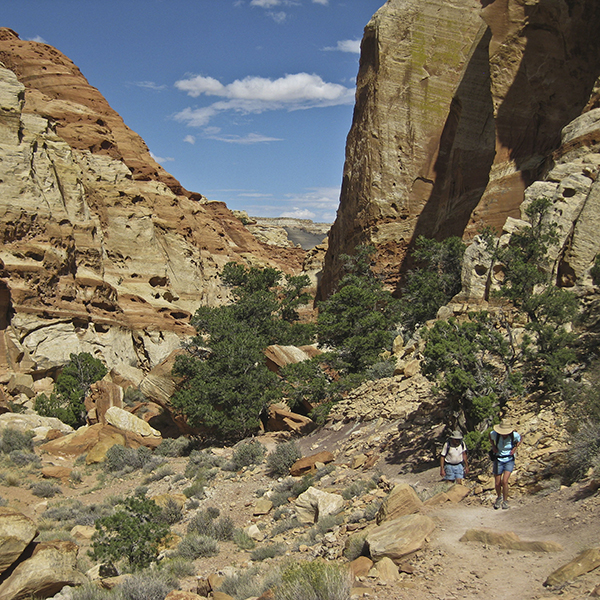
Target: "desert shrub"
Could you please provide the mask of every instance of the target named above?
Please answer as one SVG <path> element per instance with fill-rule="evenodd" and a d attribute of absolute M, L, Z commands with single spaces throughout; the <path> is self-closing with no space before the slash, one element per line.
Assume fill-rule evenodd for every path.
<path fill-rule="evenodd" d="M 245 550 L 251 550 L 255 548 L 256 544 L 254 540 L 242 529 L 235 529 L 233 533 L 233 541 L 240 549 Z"/>
<path fill-rule="evenodd" d="M 10 452 L 9 456 L 14 465 L 18 467 L 30 466 L 37 467 L 41 467 L 41 460 L 35 453 L 27 451 L 19 450 L 15 450 Z"/>
<path fill-rule="evenodd" d="M 271 535 L 274 536 L 278 535 L 286 531 L 297 528 L 302 526 L 302 525 L 295 516 L 290 518 L 282 519 L 277 522 L 271 531 Z"/>
<path fill-rule="evenodd" d="M 301 479 L 294 482 L 291 488 L 290 492 L 293 497 L 297 497 L 307 490 L 313 484 L 314 480 L 311 475 L 304 475 Z"/>
<path fill-rule="evenodd" d="M 183 490 L 183 494 L 188 498 L 204 498 L 204 482 L 200 480 L 196 480 L 189 486 Z"/>
<path fill-rule="evenodd" d="M 233 521 L 229 516 L 225 516 L 218 519 L 220 512 L 216 507 L 210 507 L 197 513 L 191 520 L 188 525 L 187 532 L 205 536 L 218 540 L 228 540 L 232 539 L 235 527 Z"/>
<path fill-rule="evenodd" d="M 123 395 L 123 401 L 125 405 L 131 407 L 137 404 L 143 403 L 148 401 L 148 399 L 142 391 L 132 386 L 129 386 L 124 390 Z"/>
<path fill-rule="evenodd" d="M 112 591 L 106 590 L 101 588 L 95 583 L 88 583 L 82 586 L 74 588 L 71 593 L 71 600 L 116 600 Z"/>
<path fill-rule="evenodd" d="M 205 451 L 200 451 L 194 450 L 191 453 L 184 472 L 186 478 L 192 479 L 198 476 L 198 474 L 205 474 L 209 469 L 218 468 L 222 468 L 226 461 L 224 458 L 217 456 Z"/>
<path fill-rule="evenodd" d="M 54 541 L 58 540 L 63 541 L 70 541 L 76 543 L 76 541 L 71 535 L 68 531 L 63 530 L 59 529 L 49 529 L 41 532 L 36 538 L 36 542 L 50 541 Z"/>
<path fill-rule="evenodd" d="M 264 445 L 256 440 L 251 440 L 249 441 L 245 441 L 236 446 L 233 453 L 232 462 L 235 470 L 238 470 L 244 467 L 262 463 L 265 457 L 266 449 Z"/>
<path fill-rule="evenodd" d="M 142 469 L 144 473 L 152 473 L 156 469 L 164 465 L 166 461 L 165 457 L 160 456 L 156 456 L 152 454 L 147 459 L 144 463 Z"/>
<path fill-rule="evenodd" d="M 259 597 L 269 589 L 273 589 L 281 583 L 280 572 L 279 568 L 271 568 L 265 571 L 261 571 L 259 567 L 255 566 L 245 570 L 237 572 L 226 577 L 218 590 L 229 595 L 238 600 L 243 600 L 253 597 Z"/>
<path fill-rule="evenodd" d="M 368 522 L 374 520 L 382 504 L 382 500 L 376 500 L 378 501 L 373 501 L 368 504 L 365 508 L 365 518 Z"/>
<path fill-rule="evenodd" d="M 217 555 L 219 551 L 217 541 L 212 537 L 194 533 L 188 533 L 181 541 L 178 545 L 176 551 L 179 556 L 192 560 L 203 557 L 209 557 Z"/>
<path fill-rule="evenodd" d="M 278 444 L 272 452 L 267 457 L 267 464 L 269 472 L 273 477 L 281 477 L 289 474 L 290 467 L 299 459 L 302 457 L 300 449 L 294 440 Z"/>
<path fill-rule="evenodd" d="M 169 526 L 160 519 L 161 510 L 154 501 L 133 496 L 124 500 L 112 515 L 100 518 L 95 523 L 96 531 L 92 538 L 92 550 L 89 556 L 100 561 L 109 560 L 118 561 L 125 558 L 133 569 L 145 568 L 152 562 L 156 560 L 159 545 L 169 533 Z"/>
<path fill-rule="evenodd" d="M 176 582 L 165 574 L 159 571 L 145 571 L 145 572 L 126 578 L 115 590 L 118 600 L 162 600 L 174 589 Z"/>
<path fill-rule="evenodd" d="M 13 428 L 8 427 L 3 430 L 0 439 L 0 452 L 8 454 L 15 451 L 33 452 L 33 443 L 32 439 L 34 434 L 31 432 L 23 432 Z"/>
<path fill-rule="evenodd" d="M 42 515 L 42 519 L 63 523 L 65 527 L 70 528 L 76 525 L 80 525 L 93 526 L 96 520 L 103 516 L 107 516 L 113 509 L 104 504 L 99 505 L 93 504 L 89 505 L 85 505 L 78 500 L 70 499 L 62 499 L 53 504 L 46 509 Z"/>
<path fill-rule="evenodd" d="M 13 472 L 3 473 L 1 476 L 3 484 L 9 487 L 19 487 L 21 483 L 21 475 L 17 473 Z"/>
<path fill-rule="evenodd" d="M 229 516 L 225 516 L 218 519 L 214 522 L 214 537 L 218 540 L 232 540 L 235 528 L 233 520 Z"/>
<path fill-rule="evenodd" d="M 181 521 L 183 514 L 181 506 L 170 497 L 162 509 L 162 513 L 161 517 L 167 524 L 172 525 L 180 521 Z"/>
<path fill-rule="evenodd" d="M 358 480 L 353 482 L 348 486 L 342 490 L 341 495 L 345 500 L 349 500 L 353 498 L 361 496 L 369 490 L 376 487 L 374 480 Z"/>
<path fill-rule="evenodd" d="M 220 510 L 218 507 L 212 506 L 208 506 L 205 510 L 208 517 L 212 519 L 215 519 L 220 516 Z"/>
<path fill-rule="evenodd" d="M 320 561 L 296 563 L 282 572 L 282 584 L 276 588 L 275 596 L 276 600 L 324 600 L 349 600 L 352 583 L 352 578 L 348 569 L 337 564 Z"/>
<path fill-rule="evenodd" d="M 149 483 L 162 480 L 163 479 L 174 474 L 173 468 L 169 465 L 165 465 L 159 469 L 155 472 L 150 474 L 144 479 L 144 483 Z"/>
<path fill-rule="evenodd" d="M 336 515 L 327 515 L 323 517 L 319 518 L 318 522 L 314 526 L 318 533 L 323 534 L 334 529 L 337 526 L 344 522 L 344 518 L 342 514 L 338 514 Z"/>
<path fill-rule="evenodd" d="M 51 482 L 45 481 L 40 481 L 38 482 L 34 482 L 31 486 L 31 490 L 34 495 L 39 497 L 48 498 L 54 497 L 56 495 L 62 493 L 61 487 Z"/>
<path fill-rule="evenodd" d="M 175 556 L 162 560 L 159 564 L 160 570 L 164 572 L 169 576 L 179 580 L 186 577 L 192 576 L 196 574 L 196 570 L 192 561 L 180 556 Z"/>
<path fill-rule="evenodd" d="M 286 544 L 264 544 L 255 548 L 251 553 L 251 559 L 254 561 L 260 561 L 264 560 L 268 558 L 272 558 L 283 555 L 286 551 Z"/>
<path fill-rule="evenodd" d="M 313 479 L 315 482 L 320 480 L 334 471 L 337 467 L 332 463 L 330 463 L 318 469 L 313 475 Z"/>
<path fill-rule="evenodd" d="M 571 444 L 568 454 L 568 460 L 567 479 L 572 481 L 580 479 L 588 475 L 590 469 L 594 476 L 600 475 L 600 422 L 596 421 L 588 420 L 579 425 L 578 429 L 571 437 Z"/>
<path fill-rule="evenodd" d="M 152 460 L 152 451 L 148 448 L 141 446 L 136 449 L 125 447 L 117 444 L 108 449 L 106 455 L 106 459 L 104 463 L 104 469 L 108 472 L 112 473 L 122 471 L 131 472 L 142 468 Z"/>
<path fill-rule="evenodd" d="M 363 532 L 349 537 L 346 542 L 343 554 L 350 562 L 360 556 L 368 556 L 369 554 L 366 542 L 366 536 Z"/>
<path fill-rule="evenodd" d="M 192 441 L 184 436 L 181 436 L 177 438 L 165 438 L 157 448 L 155 451 L 158 455 L 173 458 L 189 455 L 193 445 Z"/>
<path fill-rule="evenodd" d="M 389 360 L 377 362 L 370 366 L 365 370 L 365 378 L 369 380 L 378 380 L 383 378 L 392 377 L 396 366 L 396 361 L 391 359 Z"/>

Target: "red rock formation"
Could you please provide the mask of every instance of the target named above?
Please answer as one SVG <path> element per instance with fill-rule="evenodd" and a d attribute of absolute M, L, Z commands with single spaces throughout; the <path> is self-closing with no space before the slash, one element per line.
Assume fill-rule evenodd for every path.
<path fill-rule="evenodd" d="M 450 3 L 439 0 L 389 0 L 368 23 L 363 37 L 354 119 L 348 138 L 340 207 L 331 231 L 319 296 L 326 297 L 334 288 L 340 272 L 342 253 L 350 254 L 358 243 L 371 243 L 378 248 L 377 265 L 392 286 L 398 284 L 408 250 L 418 235 L 440 239 L 452 235 L 471 237 L 485 223 L 500 230 L 507 216 L 518 217 L 525 188 L 544 173 L 546 158 L 559 146 L 561 129 L 598 100 L 598 89 L 593 87 L 600 74 L 599 30 L 600 26 L 600 4 L 595 0 L 530 0 L 466 0 Z"/>

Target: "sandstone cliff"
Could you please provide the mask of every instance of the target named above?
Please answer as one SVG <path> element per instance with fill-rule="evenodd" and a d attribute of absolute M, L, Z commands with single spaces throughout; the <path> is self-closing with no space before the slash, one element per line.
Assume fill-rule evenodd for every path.
<path fill-rule="evenodd" d="M 331 292 L 339 275 L 340 253 L 350 253 L 358 243 L 371 243 L 378 247 L 378 265 L 390 284 L 397 285 L 408 249 L 418 235 L 441 238 L 451 235 L 470 237 L 485 223 L 500 230 L 508 216 L 518 217 L 526 187 L 549 172 L 549 156 L 559 147 L 561 130 L 585 111 L 597 107 L 600 69 L 600 5 L 594 0 L 461 0 L 453 3 L 440 0 L 389 0 L 367 25 L 362 43 L 354 120 L 348 137 L 340 208 L 331 232 L 320 294 L 323 298 Z"/>
<path fill-rule="evenodd" d="M 102 356 L 106 364 L 153 367 L 179 345 L 181 336 L 193 331 L 188 320 L 200 304 L 217 304 L 225 298 L 216 274 L 227 261 L 235 260 L 274 266 L 289 272 L 299 272 L 304 252 L 299 249 L 270 247 L 257 241 L 222 203 L 210 202 L 200 194 L 188 192 L 152 159 L 142 139 L 129 128 L 69 59 L 48 45 L 20 40 L 12 30 L 0 28 L 0 372 L 32 371 L 38 377 L 64 363 L 72 352 L 88 351 Z"/>

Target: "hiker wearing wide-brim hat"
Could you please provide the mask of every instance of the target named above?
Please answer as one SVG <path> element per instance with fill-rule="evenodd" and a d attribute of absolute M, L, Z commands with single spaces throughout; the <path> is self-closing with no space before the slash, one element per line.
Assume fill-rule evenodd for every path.
<path fill-rule="evenodd" d="M 469 467 L 467 457 L 466 447 L 463 441 L 463 434 L 459 431 L 455 430 L 451 434 L 442 449 L 440 459 L 440 475 L 444 480 L 454 481 L 459 484 L 462 484 L 464 476 L 469 473 Z"/>
<path fill-rule="evenodd" d="M 497 498 L 494 504 L 495 509 L 501 508 L 505 509 L 509 508 L 508 499 L 508 482 L 511 474 L 515 466 L 515 451 L 521 441 L 521 435 L 516 432 L 511 424 L 503 420 L 490 431 L 489 438 L 492 446 L 493 462 L 493 472 L 495 479 L 495 487 Z"/>

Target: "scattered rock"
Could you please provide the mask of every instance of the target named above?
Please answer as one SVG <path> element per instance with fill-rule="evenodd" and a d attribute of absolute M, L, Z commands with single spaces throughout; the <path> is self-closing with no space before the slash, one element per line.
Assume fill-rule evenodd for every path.
<path fill-rule="evenodd" d="M 58 479 L 65 483 L 68 481 L 72 471 L 72 469 L 67 467 L 51 465 L 43 466 L 41 473 L 44 478 L 54 479 Z"/>
<path fill-rule="evenodd" d="M 255 504 L 253 512 L 254 516 L 264 515 L 268 514 L 271 510 L 273 506 L 273 502 L 266 498 L 260 498 Z"/>
<path fill-rule="evenodd" d="M 365 556 L 359 556 L 359 557 L 350 562 L 349 565 L 350 570 L 353 576 L 356 578 L 367 575 L 373 566 L 373 561 L 369 558 Z"/>
<path fill-rule="evenodd" d="M 295 504 L 296 512 L 298 519 L 301 523 L 316 523 L 326 516 L 336 514 L 344 507 L 344 500 L 341 495 L 325 492 L 314 487 L 310 487 L 297 498 Z"/>
<path fill-rule="evenodd" d="M 24 550 L 37 534 L 37 527 L 34 521 L 14 509 L 6 507 L 0 507 L 0 573 L 2 573 L 16 561 Z"/>
<path fill-rule="evenodd" d="M 323 451 L 316 454 L 302 458 L 295 462 L 290 469 L 290 474 L 293 476 L 301 476 L 309 472 L 316 470 L 316 464 L 318 463 L 327 464 L 334 461 L 334 455 L 328 451 Z"/>
<path fill-rule="evenodd" d="M 140 435 L 143 437 L 153 437 L 160 438 L 161 435 L 159 431 L 151 427 L 148 423 L 125 410 L 116 406 L 112 406 L 106 410 L 104 417 L 107 423 L 112 425 L 122 430 Z"/>
<path fill-rule="evenodd" d="M 581 575 L 592 571 L 600 566 L 600 548 L 588 549 L 582 552 L 574 559 L 553 572 L 544 583 L 545 586 L 558 586 L 570 581 Z"/>
<path fill-rule="evenodd" d="M 315 426 L 314 422 L 309 418 L 290 411 L 276 405 L 271 405 L 268 409 L 268 418 L 266 428 L 270 431 L 290 431 L 299 434 L 306 434 L 313 430 Z"/>
<path fill-rule="evenodd" d="M 70 534 L 74 539 L 87 540 L 91 540 L 92 537 L 96 530 L 95 527 L 82 525 L 76 525 L 71 529 Z"/>
<path fill-rule="evenodd" d="M 370 531 L 366 538 L 372 559 L 377 561 L 387 556 L 396 563 L 405 556 L 421 548 L 425 542 L 425 538 L 434 530 L 435 524 L 431 518 L 418 514 L 411 514 L 391 520 L 385 521 Z"/>
<path fill-rule="evenodd" d="M 53 542 L 42 542 L 37 544 L 31 556 L 19 564 L 9 576 L 0 585 L 0 600 L 20 600 L 32 597 L 51 597 L 67 585 L 82 585 L 88 582 L 88 578 L 84 574 L 77 570 L 77 560 L 78 546 L 72 542 L 66 541 L 55 541 Z"/>
<path fill-rule="evenodd" d="M 204 597 L 194 593 L 186 591 L 175 590 L 166 595 L 165 600 L 203 600 Z"/>
<path fill-rule="evenodd" d="M 423 504 L 413 488 L 407 483 L 396 485 L 382 504 L 377 514 L 376 519 L 377 524 L 381 524 L 384 521 L 395 519 L 399 517 L 419 512 Z"/>
<path fill-rule="evenodd" d="M 380 580 L 386 583 L 393 583 L 399 578 L 399 574 L 398 567 L 389 557 L 384 557 L 375 564 L 376 571 L 378 576 Z"/>
<path fill-rule="evenodd" d="M 505 549 L 509 549 L 521 551 L 540 552 L 559 552 L 563 550 L 562 546 L 555 542 L 541 541 L 523 541 L 513 532 L 501 532 L 488 529 L 469 529 L 460 539 L 461 542 L 469 542 L 474 541 L 496 546 Z"/>

